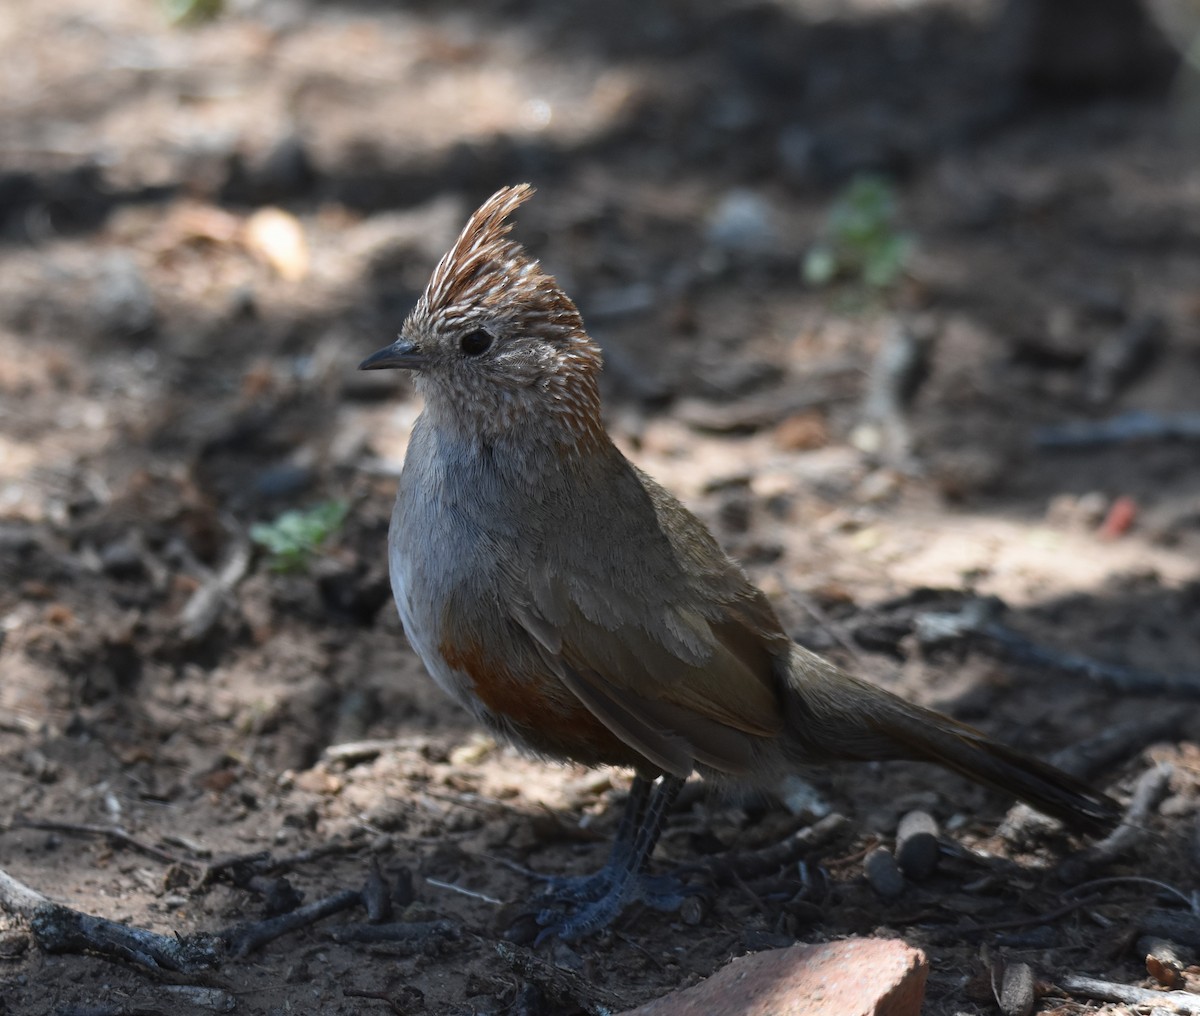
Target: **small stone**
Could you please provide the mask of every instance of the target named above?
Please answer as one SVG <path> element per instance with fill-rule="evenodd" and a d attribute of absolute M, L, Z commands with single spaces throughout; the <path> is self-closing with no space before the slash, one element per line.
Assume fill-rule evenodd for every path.
<path fill-rule="evenodd" d="M 867 854 L 863 862 L 864 874 L 868 882 L 877 894 L 886 898 L 893 898 L 902 894 L 906 887 L 905 880 L 891 852 L 884 847 L 877 847 Z"/>
<path fill-rule="evenodd" d="M 622 1016 L 709 1016 L 720 1013 L 736 1013 L 743 1016 L 920 1016 L 928 967 L 924 954 L 898 939 L 848 939 L 816 945 L 800 944 L 738 957 L 701 983 L 669 994 L 627 1013 Z"/>
<path fill-rule="evenodd" d="M 707 899 L 698 895 L 687 895 L 679 911 L 680 918 L 685 925 L 694 926 L 701 924 L 707 914 L 709 907 Z"/>
<path fill-rule="evenodd" d="M 1036 987 L 1035 978 L 1031 967 L 1024 963 L 1013 963 L 1006 966 L 1003 972 L 999 993 L 997 1000 L 1000 1009 L 1004 1016 L 1030 1016 L 1036 1002 Z"/>
<path fill-rule="evenodd" d="M 922 881 L 932 875 L 937 867 L 940 856 L 940 847 L 938 839 L 938 827 L 935 819 L 925 811 L 908 812 L 900 821 L 897 829 L 895 855 L 897 865 L 904 875 L 916 881 Z"/>
<path fill-rule="evenodd" d="M 144 564 L 141 552 L 134 540 L 121 540 L 106 545 L 100 552 L 100 562 L 105 572 L 117 578 L 141 576 L 144 572 Z"/>
<path fill-rule="evenodd" d="M 770 205 L 756 193 L 743 189 L 735 189 L 724 195 L 713 210 L 707 224 L 706 233 L 708 242 L 716 249 L 730 254 L 760 256 L 773 250 L 778 239 L 773 223 L 776 217 Z"/>

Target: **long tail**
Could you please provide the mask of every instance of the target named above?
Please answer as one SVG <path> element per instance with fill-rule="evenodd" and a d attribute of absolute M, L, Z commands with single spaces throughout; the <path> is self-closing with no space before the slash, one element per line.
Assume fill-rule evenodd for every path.
<path fill-rule="evenodd" d="M 1048 764 L 995 741 L 974 728 L 904 700 L 884 690 L 846 674 L 798 645 L 794 647 L 790 660 L 788 712 L 788 746 L 799 763 L 838 759 L 865 760 L 903 759 L 936 763 L 990 788 L 1011 795 L 1081 831 L 1095 835 L 1105 834 L 1119 822 L 1122 813 L 1116 802 L 1079 779 Z"/>

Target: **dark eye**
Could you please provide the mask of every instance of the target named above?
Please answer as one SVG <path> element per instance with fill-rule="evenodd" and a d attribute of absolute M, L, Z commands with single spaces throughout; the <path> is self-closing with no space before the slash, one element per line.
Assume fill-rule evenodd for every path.
<path fill-rule="evenodd" d="M 487 351 L 493 343 L 493 336 L 484 329 L 477 329 L 464 334 L 460 341 L 460 347 L 465 355 L 472 356 L 477 356 Z"/>

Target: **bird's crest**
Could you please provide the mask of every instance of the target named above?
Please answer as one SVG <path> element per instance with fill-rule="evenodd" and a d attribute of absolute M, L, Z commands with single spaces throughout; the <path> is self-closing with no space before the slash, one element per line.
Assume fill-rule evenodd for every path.
<path fill-rule="evenodd" d="M 532 375 L 519 375 L 515 364 L 509 364 L 510 377 L 536 377 L 549 416 L 565 423 L 575 448 L 600 445 L 607 440 L 601 419 L 596 375 L 603 365 L 600 351 L 585 332 L 578 309 L 553 278 L 516 242 L 507 238 L 511 228 L 506 218 L 535 192 L 528 183 L 499 189 L 471 215 L 453 246 L 439 262 L 424 293 L 409 320 L 417 325 L 454 335 L 455 328 L 495 328 L 526 343 L 528 349 L 541 351 L 525 364 L 536 368 Z"/>
<path fill-rule="evenodd" d="M 528 183 L 501 188 L 472 214 L 453 246 L 441 259 L 433 273 L 424 295 L 427 310 L 445 312 L 464 305 L 494 303 L 512 287 L 542 274 L 536 261 L 530 258 L 519 244 L 506 238 L 513 227 L 506 218 L 534 194 L 534 188 Z"/>

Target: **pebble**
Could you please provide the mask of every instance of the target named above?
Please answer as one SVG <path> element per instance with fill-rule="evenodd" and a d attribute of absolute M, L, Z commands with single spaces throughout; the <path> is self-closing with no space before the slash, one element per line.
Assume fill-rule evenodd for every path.
<path fill-rule="evenodd" d="M 105 572 L 115 577 L 135 577 L 144 573 L 144 562 L 139 548 L 130 540 L 123 540 L 107 544 L 100 552 L 100 562 Z"/>
<path fill-rule="evenodd" d="M 743 255 L 767 255 L 776 247 L 777 237 L 773 223 L 774 215 L 768 203 L 754 192 L 742 188 L 728 191 L 719 201 L 709 217 L 706 230 L 707 241 L 715 248 L 724 252 Z"/>
<path fill-rule="evenodd" d="M 877 894 L 885 898 L 893 898 L 902 894 L 906 887 L 905 879 L 898 866 L 892 853 L 884 847 L 877 847 L 867 854 L 863 862 L 864 874 L 868 882 Z"/>
<path fill-rule="evenodd" d="M 1036 1002 L 1036 983 L 1032 968 L 1026 963 L 1013 963 L 1006 966 L 1002 974 L 998 1000 L 998 1005 L 1004 1016 L 1031 1016 Z"/>
<path fill-rule="evenodd" d="M 904 875 L 916 881 L 922 881 L 931 876 L 938 866 L 940 855 L 937 821 L 929 814 L 920 810 L 907 813 L 899 822 L 896 837 L 895 860 Z"/>

